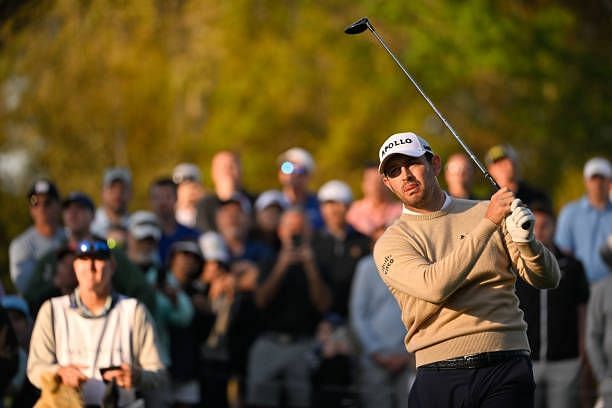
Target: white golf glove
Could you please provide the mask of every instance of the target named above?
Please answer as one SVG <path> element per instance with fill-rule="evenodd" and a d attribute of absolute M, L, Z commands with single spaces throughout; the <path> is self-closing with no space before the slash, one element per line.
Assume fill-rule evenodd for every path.
<path fill-rule="evenodd" d="M 534 231 L 535 217 L 529 208 L 521 206 L 521 200 L 517 198 L 512 202 L 511 207 L 512 213 L 506 217 L 506 227 L 514 243 L 526 243 L 534 240 L 533 229 Z M 528 227 L 527 229 L 523 229 L 523 225 L 527 223 Z"/>

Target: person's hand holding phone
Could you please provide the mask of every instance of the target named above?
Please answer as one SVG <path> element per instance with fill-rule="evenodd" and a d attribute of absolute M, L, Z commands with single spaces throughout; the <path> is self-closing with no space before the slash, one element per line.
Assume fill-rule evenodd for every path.
<path fill-rule="evenodd" d="M 65 366 L 60 366 L 57 371 L 57 375 L 61 378 L 62 383 L 70 387 L 74 388 L 78 388 L 83 382 L 87 381 L 87 378 L 80 369 L 87 367 L 83 365 L 75 365 L 73 364 Z"/>
<path fill-rule="evenodd" d="M 129 364 L 123 363 L 119 366 L 114 366 L 100 369 L 101 374 L 103 379 L 110 382 L 114 379 L 119 387 L 127 389 L 133 388 L 134 384 L 136 375 L 136 369 L 132 368 Z"/>

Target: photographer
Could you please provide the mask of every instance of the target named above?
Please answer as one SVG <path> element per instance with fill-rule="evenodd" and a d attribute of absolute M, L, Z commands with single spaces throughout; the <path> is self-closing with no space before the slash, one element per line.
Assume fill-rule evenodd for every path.
<path fill-rule="evenodd" d="M 322 315 L 331 306 L 331 296 L 324 275 L 316 263 L 310 240 L 308 219 L 302 210 L 293 208 L 285 211 L 280 221 L 278 232 L 281 243 L 281 249 L 274 265 L 270 268 L 263 268 L 255 294 L 255 302 L 262 315 L 263 331 L 254 344 L 251 350 L 248 368 L 248 386 L 247 403 L 256 406 L 279 406 L 282 387 L 288 400 L 288 406 L 308 406 L 310 399 L 310 369 L 306 356 L 313 347 L 315 328 Z"/>

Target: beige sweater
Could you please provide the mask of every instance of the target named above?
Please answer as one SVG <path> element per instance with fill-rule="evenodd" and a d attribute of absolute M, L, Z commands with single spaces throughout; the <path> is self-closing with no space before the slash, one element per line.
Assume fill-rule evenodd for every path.
<path fill-rule="evenodd" d="M 514 288 L 517 275 L 536 288 L 555 288 L 561 277 L 555 257 L 539 242 L 516 244 L 501 228 L 484 216 L 489 202 L 454 199 L 445 210 L 423 215 L 403 214 L 383 235 L 376 243 L 374 256 L 380 274 L 401 307 L 403 321 L 407 330 L 405 342 L 408 351 L 415 353 L 417 366 L 455 357 L 488 351 L 529 349 L 524 320 Z"/>

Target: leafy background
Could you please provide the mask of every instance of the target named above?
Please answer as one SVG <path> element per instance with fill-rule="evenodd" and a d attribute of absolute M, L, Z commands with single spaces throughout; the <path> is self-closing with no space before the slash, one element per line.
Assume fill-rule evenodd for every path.
<path fill-rule="evenodd" d="M 318 161 L 313 188 L 332 178 L 346 179 L 358 193 L 361 162 L 375 160 L 379 144 L 390 134 L 400 130 L 413 130 L 429 139 L 442 158 L 460 148 L 372 36 L 344 36 L 343 28 L 366 14 L 423 88 L 479 157 L 495 143 L 511 143 L 520 153 L 523 174 L 528 181 L 549 191 L 557 208 L 582 193 L 581 169 L 586 159 L 594 155 L 610 156 L 612 144 L 612 5 L 611 1 L 417 0 L 402 2 L 375 0 L 284 1 L 242 0 L 43 1 L 5 0 L 0 5 L 0 273 L 6 278 L 8 242 L 29 224 L 24 194 L 34 177 L 45 174 L 57 181 L 62 191 L 83 190 L 98 199 L 103 169 L 114 164 L 131 167 L 136 189 L 132 209 L 145 207 L 148 182 L 167 173 L 181 160 L 198 163 L 209 186 L 210 157 L 222 147 L 240 151 L 243 159 L 245 184 L 252 192 L 277 187 L 275 157 L 285 149 L 298 144 L 310 150 Z M 476 190 L 485 195 L 489 188 L 480 180 Z"/>

